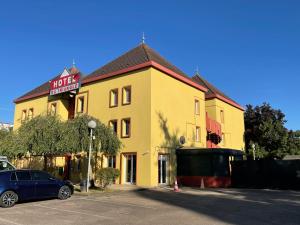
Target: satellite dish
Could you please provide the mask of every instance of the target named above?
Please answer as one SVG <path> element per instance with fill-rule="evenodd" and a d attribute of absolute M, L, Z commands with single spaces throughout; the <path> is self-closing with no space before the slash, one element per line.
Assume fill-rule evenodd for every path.
<path fill-rule="evenodd" d="M 179 143 L 182 145 L 185 144 L 185 137 L 183 136 L 182 135 L 179 139 Z"/>

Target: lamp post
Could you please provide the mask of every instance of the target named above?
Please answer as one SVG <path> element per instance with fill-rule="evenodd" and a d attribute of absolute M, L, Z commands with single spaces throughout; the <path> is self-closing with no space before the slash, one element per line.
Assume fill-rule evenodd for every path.
<path fill-rule="evenodd" d="M 255 149 L 256 147 L 254 143 L 252 145 L 253 153 L 253 157 L 255 161 Z"/>
<path fill-rule="evenodd" d="M 86 191 L 88 192 L 89 190 L 89 183 L 90 171 L 91 173 L 90 168 L 91 161 L 92 145 L 93 133 L 93 129 L 95 129 L 97 125 L 95 121 L 94 120 L 90 120 L 88 123 L 88 127 L 90 128 L 90 138 L 89 149 L 88 164 L 87 181 Z"/>

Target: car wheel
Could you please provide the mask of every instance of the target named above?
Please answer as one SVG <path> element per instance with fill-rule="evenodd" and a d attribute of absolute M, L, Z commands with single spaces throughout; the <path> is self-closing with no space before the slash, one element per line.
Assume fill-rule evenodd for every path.
<path fill-rule="evenodd" d="M 18 200 L 18 196 L 15 192 L 11 191 L 7 191 L 3 193 L 0 198 L 0 206 L 4 208 L 6 208 L 14 206 Z"/>
<path fill-rule="evenodd" d="M 65 185 L 61 187 L 58 194 L 58 198 L 62 200 L 64 200 L 70 197 L 71 195 L 71 189 L 67 186 Z"/>

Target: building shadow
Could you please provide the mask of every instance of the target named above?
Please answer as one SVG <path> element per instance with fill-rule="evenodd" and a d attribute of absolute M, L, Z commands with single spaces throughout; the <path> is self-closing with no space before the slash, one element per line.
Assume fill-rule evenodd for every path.
<path fill-rule="evenodd" d="M 210 217 L 223 223 L 252 225 L 255 224 L 299 224 L 300 218 L 299 207 L 300 209 L 300 192 L 292 192 L 259 190 L 209 189 L 209 191 L 193 190 L 176 193 L 171 191 L 164 191 L 157 189 L 150 189 L 152 190 L 140 191 L 136 191 L 135 194 L 143 198 L 160 202 L 168 206 L 172 206 L 179 207 L 185 210 L 191 211 L 198 214 Z M 198 224 L 202 224 L 200 220 Z"/>
<path fill-rule="evenodd" d="M 169 169 L 169 184 L 173 184 L 175 182 L 176 172 L 177 174 L 176 159 L 176 149 L 181 146 L 180 145 L 179 140 L 180 135 L 178 129 L 171 130 L 169 126 L 167 116 L 166 118 L 162 112 L 158 112 L 155 114 L 157 114 L 159 126 L 163 136 L 162 141 L 158 147 L 158 151 L 162 151 L 169 155 L 170 164 Z"/>

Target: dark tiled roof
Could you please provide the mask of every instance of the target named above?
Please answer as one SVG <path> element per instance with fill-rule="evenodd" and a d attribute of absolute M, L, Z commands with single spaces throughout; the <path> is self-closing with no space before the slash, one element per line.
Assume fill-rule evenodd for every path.
<path fill-rule="evenodd" d="M 198 74 L 196 74 L 196 75 L 192 77 L 192 81 L 193 80 L 197 83 L 207 88 L 209 90 L 205 93 L 206 97 L 207 98 L 208 98 L 212 96 L 217 94 L 234 103 L 238 105 L 240 105 L 225 94 L 210 83 Z"/>
<path fill-rule="evenodd" d="M 114 72 L 124 69 L 128 68 L 148 62 L 153 61 L 180 75 L 189 78 L 186 74 L 166 60 L 162 56 L 145 44 L 140 44 L 140 45 L 129 51 L 107 64 L 96 70 L 86 77 L 85 77 L 84 81 L 93 78 L 99 77 L 102 75 L 108 74 Z"/>
<path fill-rule="evenodd" d="M 188 84 L 193 86 L 196 85 L 196 87 L 203 91 L 207 90 L 198 84 L 183 72 L 175 66 L 162 57 L 162 56 L 145 44 L 141 44 L 129 51 L 107 64 L 96 70 L 87 76 L 82 79 L 82 84 L 92 82 L 96 80 L 105 78 L 108 74 L 117 73 L 120 71 L 132 68 L 148 63 L 150 67 L 152 62 L 156 63 L 178 75 L 181 80 Z M 48 93 L 50 87 L 49 81 L 36 88 L 15 100 L 16 102 L 35 97 Z M 55 79 L 60 75 L 56 75 L 53 79 Z"/>
<path fill-rule="evenodd" d="M 36 88 L 30 91 L 16 99 L 15 102 L 17 102 L 28 99 L 32 97 L 33 98 L 39 96 L 43 94 L 45 94 L 49 93 L 50 87 L 50 81 L 58 78 L 62 74 L 60 73 L 48 81 L 44 83 Z M 83 76 L 79 70 L 75 68 L 69 68 L 71 69 L 67 69 L 69 73 L 73 73 L 72 74 L 80 72 L 81 78 Z"/>

